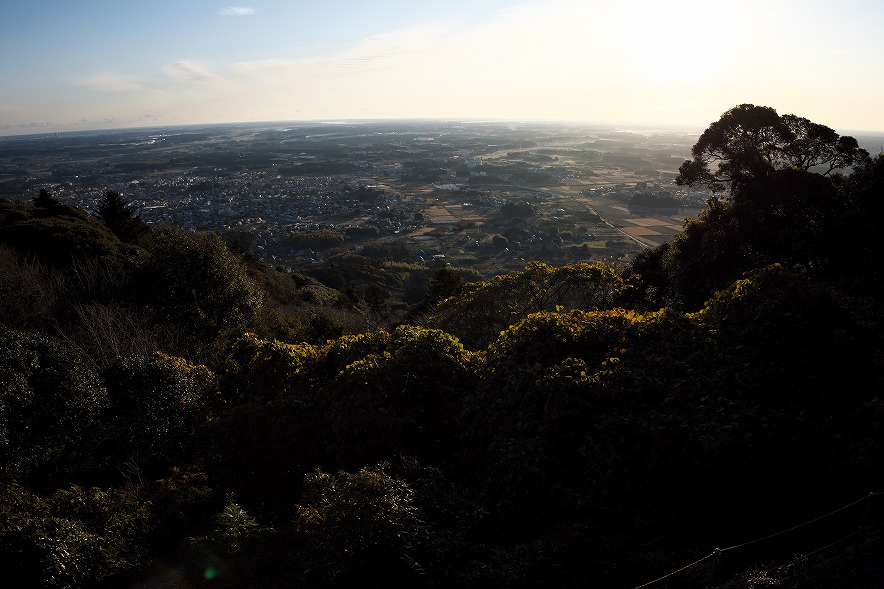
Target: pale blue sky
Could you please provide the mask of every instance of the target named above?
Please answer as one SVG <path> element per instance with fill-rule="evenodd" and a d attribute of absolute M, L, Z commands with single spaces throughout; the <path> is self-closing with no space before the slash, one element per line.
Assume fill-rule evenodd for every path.
<path fill-rule="evenodd" d="M 729 107 L 745 102 L 762 104 L 846 131 L 884 131 L 884 2 L 873 0 L 561 0 L 452 0 L 429 2 L 410 0 L 267 0 L 237 4 L 199 0 L 0 0 L 0 134 L 217 122 L 394 118 L 567 119 L 705 126 Z"/>

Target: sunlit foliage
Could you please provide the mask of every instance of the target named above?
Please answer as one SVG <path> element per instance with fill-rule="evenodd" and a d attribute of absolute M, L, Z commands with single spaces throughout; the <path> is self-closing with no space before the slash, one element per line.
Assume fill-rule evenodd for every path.
<path fill-rule="evenodd" d="M 4 547 L 0 559 L 5 571 L 5 582 L 8 586 L 74 588 L 123 580 L 132 571 L 143 565 L 147 557 L 144 544 L 150 523 L 150 503 L 142 500 L 134 488 L 106 490 L 76 486 L 59 489 L 47 497 L 42 497 L 18 485 L 12 485 L 0 491 L 0 542 Z"/>
<path fill-rule="evenodd" d="M 463 409 L 463 399 L 472 382 L 471 356 L 454 337 L 438 330 L 401 326 L 391 333 L 379 331 L 339 338 L 323 347 L 261 340 L 247 335 L 235 344 L 231 355 L 228 382 L 237 402 L 279 398 L 289 402 L 301 402 L 320 411 L 318 417 L 327 424 L 327 452 L 347 462 L 388 456 L 396 452 L 438 452 L 450 447 L 457 435 L 455 424 Z"/>
<path fill-rule="evenodd" d="M 430 324 L 455 335 L 469 347 L 474 349 L 486 346 L 498 336 L 505 328 L 532 313 L 560 309 L 605 309 L 616 307 L 630 287 L 611 267 L 601 263 L 579 263 L 556 268 L 537 262 L 532 262 L 522 271 L 500 275 L 490 280 L 465 284 L 458 294 L 440 303 L 436 312 L 430 319 Z"/>

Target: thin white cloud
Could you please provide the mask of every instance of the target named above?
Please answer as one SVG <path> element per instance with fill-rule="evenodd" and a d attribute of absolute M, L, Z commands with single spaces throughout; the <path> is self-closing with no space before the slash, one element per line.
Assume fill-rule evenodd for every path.
<path fill-rule="evenodd" d="M 99 119 L 91 119 L 83 118 L 78 121 L 78 124 L 85 125 L 112 125 L 118 122 L 117 118 L 113 117 L 107 117 Z"/>
<path fill-rule="evenodd" d="M 306 58 L 280 59 L 270 59 L 233 63 L 231 69 L 234 73 L 262 78 L 268 81 L 282 82 L 286 80 L 297 80 L 314 84 L 320 82 L 335 85 L 347 85 L 369 78 L 377 82 L 393 79 L 421 78 L 438 74 L 439 69 L 450 70 L 450 64 L 471 59 L 470 49 L 457 42 L 449 43 L 452 39 L 457 39 L 458 30 L 442 25 L 427 25 L 382 33 L 366 39 L 350 48 L 330 55 Z"/>
<path fill-rule="evenodd" d="M 633 112 L 635 117 L 648 117 L 648 104 L 682 104 L 691 100 L 709 101 L 707 96 L 695 96 L 698 81 L 683 75 L 665 87 L 656 81 L 651 90 L 667 94 L 648 102 L 649 86 L 642 82 L 663 65 L 675 70 L 685 59 L 682 42 L 672 39 L 671 27 L 645 27 L 654 38 L 646 42 L 627 33 L 646 0 L 625 0 L 627 7 L 576 0 L 529 0 L 496 12 L 486 20 L 467 21 L 449 20 L 382 32 L 342 50 L 311 57 L 281 57 L 230 64 L 230 80 L 251 97 L 250 105 L 260 103 L 277 113 L 266 118 L 283 118 L 293 104 L 308 113 L 320 115 L 322 108 L 343 117 L 354 116 L 360 108 L 380 116 L 446 116 L 463 112 L 475 116 L 520 117 L 526 113 L 545 118 L 617 118 Z M 655 58 L 657 51 L 673 62 Z M 692 112 L 686 108 L 679 118 L 685 118 Z M 699 5 L 702 0 L 685 0 Z"/>
<path fill-rule="evenodd" d="M 95 91 L 113 93 L 142 92 L 149 89 L 138 82 L 135 77 L 111 72 L 99 72 L 73 81 L 78 85 L 88 88 Z"/>
<path fill-rule="evenodd" d="M 255 9 L 250 7 L 236 6 L 226 7 L 219 10 L 218 14 L 222 16 L 249 16 L 255 14 Z"/>
<path fill-rule="evenodd" d="M 171 77 L 177 80 L 186 82 L 209 83 L 217 83 L 223 80 L 220 76 L 210 71 L 201 65 L 192 61 L 184 60 L 162 66 L 162 71 Z"/>
<path fill-rule="evenodd" d="M 463 110 L 487 104 L 487 111 L 497 112 L 500 105 L 521 104 L 529 100 L 544 105 L 553 104 L 558 95 L 576 94 L 564 85 L 580 77 L 581 67 L 586 67 L 587 53 L 585 39 L 597 37 L 599 32 L 584 15 L 583 0 L 553 0 L 557 10 L 547 11 L 548 4 L 535 1 L 498 12 L 485 22 L 438 21 L 379 33 L 343 50 L 319 56 L 269 59 L 234 63 L 229 70 L 234 76 L 244 78 L 243 88 L 265 88 L 263 94 L 269 97 L 289 96 L 302 106 L 315 96 L 314 107 L 324 103 L 348 111 L 354 110 L 344 100 L 353 94 L 340 90 L 357 89 L 362 97 L 356 103 L 395 112 L 402 117 L 423 108 L 434 113 L 446 111 Z M 595 73 L 608 68 L 597 52 L 592 61 Z"/>
<path fill-rule="evenodd" d="M 61 126 L 58 123 L 46 121 L 30 121 L 14 124 L 0 124 L 0 131 L 5 132 L 9 132 L 13 131 L 20 132 L 32 132 L 48 128 L 53 128 Z"/>

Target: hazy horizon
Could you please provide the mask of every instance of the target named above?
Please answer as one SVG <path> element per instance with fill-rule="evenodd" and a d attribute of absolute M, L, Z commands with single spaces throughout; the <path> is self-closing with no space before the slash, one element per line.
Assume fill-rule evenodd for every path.
<path fill-rule="evenodd" d="M 748 102 L 809 118 L 842 132 L 884 132 L 884 115 L 877 100 L 884 92 L 884 81 L 877 74 L 884 47 L 878 31 L 884 22 L 884 6 L 870 0 L 846 0 L 835 10 L 821 1 L 695 0 L 601 2 L 593 0 L 460 0 L 432 4 L 385 0 L 369 4 L 346 0 L 317 3 L 271 0 L 235 6 L 201 0 L 138 2 L 35 0 L 4 5 L 0 26 L 0 136 L 87 130 L 165 127 L 189 125 L 339 121 L 434 120 L 555 122 L 702 129 L 734 105 Z"/>
<path fill-rule="evenodd" d="M 126 127 L 64 129 L 56 131 L 39 130 L 34 132 L 0 135 L 0 141 L 18 138 L 66 136 L 101 134 L 149 132 L 158 131 L 221 128 L 252 127 L 260 129 L 269 129 L 289 126 L 294 128 L 326 125 L 330 127 L 352 125 L 411 125 L 418 126 L 422 124 L 445 125 L 472 125 L 535 126 L 539 127 L 552 126 L 568 128 L 583 127 L 593 130 L 611 130 L 628 132 L 661 133 L 698 133 L 703 130 L 698 125 L 670 125 L 664 122 L 655 124 L 624 121 L 529 119 L 417 118 L 337 119 L 242 121 L 170 124 L 148 124 Z"/>

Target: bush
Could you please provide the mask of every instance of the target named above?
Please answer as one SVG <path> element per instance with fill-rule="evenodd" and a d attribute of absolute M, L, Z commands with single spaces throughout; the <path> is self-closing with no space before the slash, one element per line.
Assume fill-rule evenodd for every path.
<path fill-rule="evenodd" d="M 229 496 L 226 505 L 214 517 L 214 524 L 207 535 L 191 539 L 191 544 L 207 556 L 218 564 L 211 563 L 201 571 L 203 579 L 228 586 L 249 586 L 249 581 L 255 581 L 268 576 L 277 581 L 287 576 L 284 571 L 274 570 L 275 566 L 284 556 L 272 542 L 275 530 L 261 524 Z M 260 587 L 266 585 L 259 581 Z"/>
<path fill-rule="evenodd" d="M 59 490 L 46 499 L 14 485 L 5 489 L 0 498 L 0 542 L 3 546 L 0 556 L 0 564 L 5 571 L 5 584 L 17 587 L 48 587 L 71 588 L 90 586 L 118 586 L 125 583 L 127 574 L 145 564 L 144 541 L 150 526 L 150 503 L 141 500 L 132 488 L 105 490 L 97 488 L 88 489 L 76 486 Z"/>
<path fill-rule="evenodd" d="M 109 453 L 121 461 L 135 457 L 149 465 L 163 464 L 166 460 L 179 457 L 189 448 L 197 430 L 212 412 L 212 376 L 205 368 L 195 367 L 179 360 L 157 354 L 153 356 L 135 356 L 118 359 L 104 371 L 103 376 L 107 387 L 109 403 L 106 422 L 111 443 Z"/>
<path fill-rule="evenodd" d="M 321 403 L 336 444 L 329 448 L 330 455 L 351 463 L 390 457 L 399 453 L 429 457 L 447 456 L 455 443 L 466 391 L 472 386 L 470 355 L 455 338 L 441 331 L 400 325 L 393 334 L 378 333 L 381 345 L 344 366 L 331 380 L 321 393 Z"/>
<path fill-rule="evenodd" d="M 47 324 L 53 315 L 58 298 L 59 282 L 50 270 L 42 264 L 26 257 L 5 245 L 0 244 L 0 325 L 21 329 L 35 328 Z"/>
<path fill-rule="evenodd" d="M 613 308 L 624 297 L 630 288 L 628 283 L 616 275 L 612 268 L 600 263 L 580 263 L 554 268 L 542 263 L 532 262 L 522 271 L 516 271 L 485 281 L 465 284 L 456 295 L 440 303 L 435 314 L 430 317 L 429 324 L 453 334 L 473 349 L 486 346 L 497 338 L 503 330 L 532 313 L 546 311 L 578 309 L 588 310 Z"/>
<path fill-rule="evenodd" d="M 168 319 L 177 323 L 185 333 L 191 334 L 197 343 L 208 344 L 226 330 L 242 330 L 254 319 L 262 303 L 262 293 L 248 277 L 243 265 L 227 247 L 218 235 L 213 233 L 192 234 L 180 229 L 166 227 L 154 232 L 146 247 L 151 257 L 137 275 L 137 285 L 142 303 L 154 309 L 161 319 Z"/>
<path fill-rule="evenodd" d="M 102 408 L 107 405 L 107 393 L 101 381 L 86 359 L 58 340 L 45 336 L 0 328 L 0 468 L 7 475 L 29 474 L 44 468 L 51 477 L 56 469 L 75 469 L 86 460 L 84 442 L 94 434 Z"/>
<path fill-rule="evenodd" d="M 20 203 L 0 202 L 0 241 L 22 253 L 33 255 L 55 266 L 64 267 L 78 260 L 101 260 L 117 264 L 124 262 L 131 250 L 115 235 L 97 219 L 73 207 L 62 205 L 39 208 Z"/>
<path fill-rule="evenodd" d="M 382 331 L 343 337 L 320 348 L 309 344 L 287 344 L 248 336 L 238 341 L 230 355 L 225 385 L 226 395 L 242 406 L 222 417 L 231 423 L 224 442 L 216 452 L 221 462 L 230 463 L 234 456 L 251 480 L 262 480 L 265 476 L 287 478 L 291 470 L 299 465 L 333 464 L 342 468 L 403 453 L 442 458 L 455 449 L 465 394 L 472 386 L 471 356 L 455 339 L 441 331 L 402 326 L 392 334 Z M 265 475 L 259 472 L 267 462 L 266 455 L 274 465 Z M 223 467 L 235 475 L 235 467 Z"/>
<path fill-rule="evenodd" d="M 404 481 L 387 475 L 383 464 L 351 473 L 342 471 L 333 476 L 319 471 L 305 477 L 307 488 L 301 505 L 297 507 L 297 531 L 305 540 L 304 575 L 309 585 L 324 587 L 358 586 L 369 587 L 383 587 L 421 584 L 419 565 L 414 559 L 415 552 L 426 539 L 428 533 L 414 502 L 413 490 Z"/>
<path fill-rule="evenodd" d="M 309 377 L 311 364 L 316 361 L 320 353 L 320 349 L 310 343 L 290 344 L 274 340 L 263 340 L 252 334 L 247 334 L 234 343 L 227 361 L 227 375 L 225 386 L 229 400 L 235 403 L 295 396 L 302 399 L 317 386 Z"/>
<path fill-rule="evenodd" d="M 836 290 L 808 279 L 805 275 L 789 271 L 777 263 L 746 275 L 728 288 L 716 293 L 696 316 L 716 331 L 723 353 L 737 355 L 748 364 L 746 372 L 740 375 L 742 392 L 755 394 L 764 399 L 777 398 L 799 410 L 805 410 L 819 402 L 849 410 L 857 399 L 868 400 L 877 387 L 877 375 L 867 369 L 875 362 L 875 350 L 880 348 L 880 320 L 874 321 L 874 314 L 867 314 L 860 301 L 851 301 Z"/>

